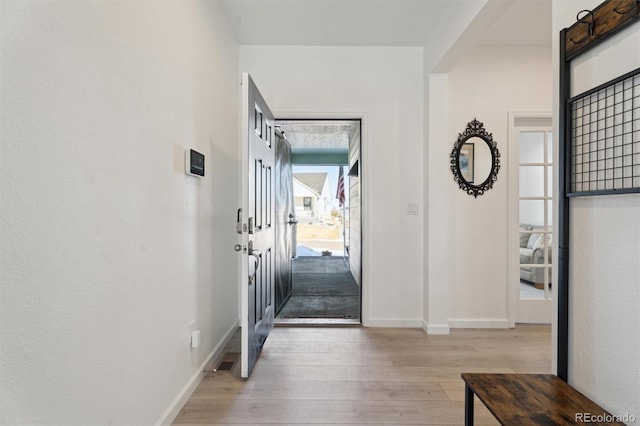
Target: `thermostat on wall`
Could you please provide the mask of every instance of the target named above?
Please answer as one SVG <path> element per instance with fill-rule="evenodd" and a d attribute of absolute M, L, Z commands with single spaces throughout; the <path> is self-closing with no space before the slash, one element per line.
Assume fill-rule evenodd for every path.
<path fill-rule="evenodd" d="M 204 177 L 205 173 L 205 158 L 204 154 L 202 154 L 192 149 L 187 149 L 185 153 L 185 170 L 187 174 L 200 177 Z"/>

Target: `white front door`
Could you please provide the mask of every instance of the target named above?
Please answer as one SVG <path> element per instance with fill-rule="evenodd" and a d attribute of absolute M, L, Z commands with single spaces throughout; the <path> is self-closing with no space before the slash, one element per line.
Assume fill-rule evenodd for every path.
<path fill-rule="evenodd" d="M 274 208 L 275 132 L 273 115 L 248 73 L 243 73 L 242 78 L 242 199 L 239 233 L 242 232 L 242 257 L 240 277 L 241 317 L 241 375 L 244 379 L 249 377 L 258 358 L 264 343 L 274 324 L 274 270 L 273 266 L 274 250 Z"/>

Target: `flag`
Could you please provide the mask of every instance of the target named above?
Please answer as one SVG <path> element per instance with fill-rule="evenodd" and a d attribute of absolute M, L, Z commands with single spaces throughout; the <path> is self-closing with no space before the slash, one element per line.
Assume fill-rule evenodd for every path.
<path fill-rule="evenodd" d="M 345 201 L 345 194 L 344 179 L 343 166 L 340 166 L 336 198 L 337 198 L 339 202 L 339 206 L 341 207 L 344 205 Z"/>

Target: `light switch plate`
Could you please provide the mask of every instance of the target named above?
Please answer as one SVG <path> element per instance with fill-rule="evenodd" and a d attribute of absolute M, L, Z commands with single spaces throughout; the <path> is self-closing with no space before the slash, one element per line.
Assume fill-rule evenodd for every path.
<path fill-rule="evenodd" d="M 196 330 L 192 332 L 191 339 L 191 347 L 194 348 L 198 348 L 200 344 L 200 330 Z"/>

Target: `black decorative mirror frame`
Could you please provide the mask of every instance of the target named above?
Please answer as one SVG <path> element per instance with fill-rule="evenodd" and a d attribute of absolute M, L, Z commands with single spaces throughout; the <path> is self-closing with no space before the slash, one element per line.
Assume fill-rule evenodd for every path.
<path fill-rule="evenodd" d="M 497 175 L 500 168 L 500 155 L 496 143 L 493 139 L 492 134 L 487 132 L 484 127 L 483 123 L 474 118 L 474 120 L 468 123 L 464 132 L 459 134 L 458 138 L 450 155 L 450 167 L 454 175 L 454 179 L 458 184 L 460 188 L 470 195 L 477 197 L 492 188 L 497 179 Z M 473 137 L 481 138 L 487 144 L 492 156 L 491 169 L 485 180 L 477 185 L 472 182 L 468 182 L 463 176 L 460 166 L 460 152 L 466 142 Z"/>

